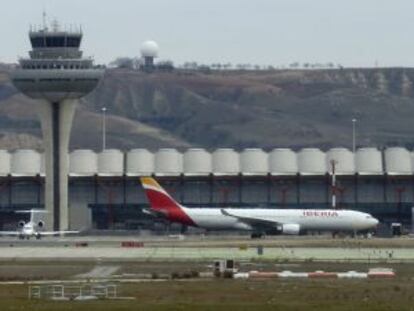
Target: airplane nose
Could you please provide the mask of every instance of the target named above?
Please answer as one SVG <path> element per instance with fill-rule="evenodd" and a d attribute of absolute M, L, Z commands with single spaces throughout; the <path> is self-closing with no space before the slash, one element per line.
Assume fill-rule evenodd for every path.
<path fill-rule="evenodd" d="M 375 218 L 371 221 L 373 222 L 373 226 L 377 226 L 379 224 L 379 220 Z"/>

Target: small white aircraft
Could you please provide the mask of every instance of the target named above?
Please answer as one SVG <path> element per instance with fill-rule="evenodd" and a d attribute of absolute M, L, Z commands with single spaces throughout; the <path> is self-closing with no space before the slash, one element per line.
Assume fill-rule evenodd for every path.
<path fill-rule="evenodd" d="M 18 223 L 18 231 L 0 231 L 0 236 L 17 236 L 21 239 L 25 239 L 29 240 L 31 237 L 35 237 L 37 239 L 41 239 L 42 236 L 48 236 L 70 234 L 76 234 L 80 231 L 44 231 L 45 227 L 45 222 L 42 216 L 48 212 L 46 210 L 36 209 L 29 210 L 15 211 L 15 213 L 30 214 L 30 219 L 28 223 L 22 220 Z"/>
<path fill-rule="evenodd" d="M 239 230 L 250 231 L 252 234 L 252 238 L 260 237 L 264 234 L 280 234 L 297 235 L 304 231 L 328 231 L 332 232 L 347 231 L 354 233 L 358 231 L 368 231 L 373 229 L 378 225 L 379 221 L 369 214 L 357 211 L 349 210 L 325 209 L 314 209 L 310 210 L 300 209 L 274 209 L 252 208 L 190 208 L 183 206 L 174 200 L 153 178 L 147 177 L 142 177 L 141 182 L 147 196 L 151 209 L 144 211 L 155 216 L 162 217 L 172 222 L 176 222 L 188 226 L 200 227 L 209 230 Z"/>

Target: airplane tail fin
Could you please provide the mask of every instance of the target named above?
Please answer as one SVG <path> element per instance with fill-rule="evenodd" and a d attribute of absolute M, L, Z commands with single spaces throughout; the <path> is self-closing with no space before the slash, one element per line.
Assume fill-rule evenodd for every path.
<path fill-rule="evenodd" d="M 141 177 L 140 179 L 145 192 L 151 207 L 155 211 L 162 214 L 171 221 L 178 222 L 187 225 L 195 225 L 193 221 L 186 212 L 185 208 L 181 205 L 168 194 L 158 183 L 154 178 L 148 177 Z"/>

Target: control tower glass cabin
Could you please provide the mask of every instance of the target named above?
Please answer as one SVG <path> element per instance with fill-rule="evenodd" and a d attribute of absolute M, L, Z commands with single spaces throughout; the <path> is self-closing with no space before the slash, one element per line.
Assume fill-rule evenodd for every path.
<path fill-rule="evenodd" d="M 83 34 L 81 30 L 61 30 L 55 21 L 50 30 L 47 26 L 37 29 L 32 28 L 29 33 L 32 49 L 29 53 L 30 58 L 23 58 L 19 60 L 20 66 L 12 74 L 12 80 L 14 84 L 21 92 L 37 101 L 36 106 L 41 120 L 45 152 L 45 171 L 46 175 L 45 204 L 50 216 L 47 225 L 53 225 L 53 230 L 66 230 L 69 226 L 68 199 L 68 146 L 74 111 L 79 99 L 89 93 L 96 87 L 104 72 L 102 68 L 93 66 L 93 58 L 83 58 L 80 48 Z"/>

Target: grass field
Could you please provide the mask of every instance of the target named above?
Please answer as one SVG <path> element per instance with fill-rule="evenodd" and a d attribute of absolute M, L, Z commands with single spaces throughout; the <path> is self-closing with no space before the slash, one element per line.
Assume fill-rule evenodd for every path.
<path fill-rule="evenodd" d="M 414 307 L 414 264 L 389 264 L 384 267 L 393 268 L 397 274 L 396 279 L 377 279 L 355 280 L 333 279 L 307 280 L 288 280 L 284 279 L 262 280 L 198 279 L 150 281 L 135 283 L 118 283 L 118 295 L 136 298 L 131 300 L 80 302 L 55 302 L 44 300 L 28 300 L 28 285 L 0 285 L 0 310 L 30 310 L 37 311 L 74 310 L 78 311 L 153 310 L 309 310 L 321 311 L 330 310 L 387 311 L 411 311 Z M 284 264 L 265 262 L 267 263 L 247 263 L 241 266 L 242 270 L 256 269 L 261 270 L 271 270 L 314 271 L 320 269 L 327 271 L 346 271 L 351 270 L 366 271 L 370 266 L 366 264 L 308 263 Z M 1 266 L 0 271 L 7 272 L 7 266 L 16 273 L 20 266 L 21 272 L 30 273 L 32 267 L 35 272 L 27 278 L 36 280 L 41 273 L 46 280 L 61 274 L 66 277 L 73 273 L 83 272 L 94 266 L 88 263 L 72 267 L 67 263 L 34 263 L 26 264 L 10 264 Z M 180 264 L 175 265 L 170 263 L 133 263 L 121 264 L 119 273 L 143 273 L 148 272 L 171 273 L 188 269 L 206 269 L 208 263 Z"/>
<path fill-rule="evenodd" d="M 0 286 L 0 302 L 1 310 L 24 310 L 43 311 L 68 310 L 89 311 L 100 310 L 105 311 L 128 310 L 287 310 L 352 310 L 369 311 L 393 310 L 398 311 L 413 310 L 414 300 L 414 285 L 412 281 L 406 282 L 399 280 L 335 280 L 291 281 L 270 280 L 266 281 L 204 280 L 196 281 L 173 281 L 131 284 L 120 286 L 124 295 L 137 298 L 131 301 L 61 302 L 27 300 L 27 286 Z"/>

